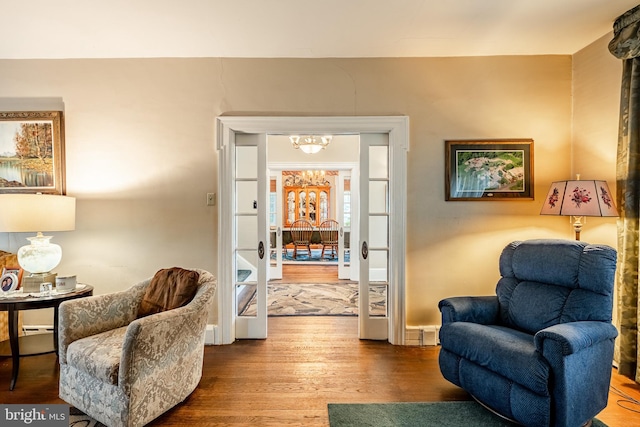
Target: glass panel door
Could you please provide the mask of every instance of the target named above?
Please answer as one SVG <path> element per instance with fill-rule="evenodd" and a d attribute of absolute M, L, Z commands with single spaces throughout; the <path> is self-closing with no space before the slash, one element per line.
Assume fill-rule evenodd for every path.
<path fill-rule="evenodd" d="M 263 133 L 259 135 L 237 134 L 236 139 L 234 163 L 235 168 L 234 185 L 234 242 L 234 294 L 236 317 L 236 338 L 267 338 L 267 267 L 270 254 L 269 233 L 269 201 L 266 162 L 266 137 Z"/>
<path fill-rule="evenodd" d="M 387 134 L 362 134 L 360 144 L 360 234 L 361 238 L 358 257 L 360 261 L 359 310 L 359 338 L 364 339 L 386 340 L 388 336 L 389 238 L 389 151 Z"/>

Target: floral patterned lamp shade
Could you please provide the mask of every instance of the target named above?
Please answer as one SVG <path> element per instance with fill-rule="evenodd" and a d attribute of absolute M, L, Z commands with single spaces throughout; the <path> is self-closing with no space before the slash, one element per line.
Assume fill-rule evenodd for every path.
<path fill-rule="evenodd" d="M 569 181 L 559 181 L 553 182 L 546 197 L 540 215 L 574 216 L 574 230 L 576 234 L 576 240 L 580 240 L 580 234 L 582 227 L 582 217 L 588 216 L 599 217 L 615 217 L 619 216 L 613 198 L 606 181 L 590 180 L 573 180 Z"/>

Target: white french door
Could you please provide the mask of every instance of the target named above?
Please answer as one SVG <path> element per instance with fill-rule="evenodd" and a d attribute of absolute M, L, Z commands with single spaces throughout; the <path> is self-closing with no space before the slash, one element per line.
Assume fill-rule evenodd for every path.
<path fill-rule="evenodd" d="M 363 339 L 385 339 L 394 344 L 403 345 L 406 318 L 405 305 L 406 175 L 406 155 L 408 148 L 408 117 L 224 117 L 217 118 L 218 129 L 220 210 L 219 214 L 218 289 L 218 320 L 215 343 L 228 344 L 239 338 L 267 338 L 267 283 L 269 264 L 269 212 L 266 134 L 360 134 L 360 174 L 351 178 L 351 189 L 359 188 L 358 237 L 351 236 L 350 251 L 351 260 L 359 260 L 360 299 L 359 337 Z M 241 314 L 242 296 L 249 295 L 254 289 L 256 297 L 256 312 L 249 316 Z M 386 307 L 382 315 L 373 312 L 370 291 L 376 291 L 383 297 Z M 355 207 L 352 200 L 351 215 L 355 214 Z"/>
<path fill-rule="evenodd" d="M 388 134 L 362 134 L 360 138 L 360 179 L 359 184 L 360 206 L 359 224 L 360 234 L 360 248 L 357 254 L 360 260 L 359 289 L 359 338 L 382 340 L 388 339 L 389 273 L 390 246 L 389 241 L 389 221 L 390 217 L 389 202 L 389 157 Z"/>
<path fill-rule="evenodd" d="M 268 177 L 265 134 L 237 134 L 235 138 L 234 175 L 234 222 L 232 226 L 235 236 L 233 243 L 234 290 L 236 326 L 235 331 L 236 338 L 267 338 L 267 279 L 270 254 Z"/>

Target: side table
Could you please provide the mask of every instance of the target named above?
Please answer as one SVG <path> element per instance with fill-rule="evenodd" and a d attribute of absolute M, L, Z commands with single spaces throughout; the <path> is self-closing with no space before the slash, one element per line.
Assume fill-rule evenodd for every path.
<path fill-rule="evenodd" d="M 40 296 L 36 293 L 22 296 L 14 295 L 10 297 L 0 298 L 0 311 L 8 311 L 8 318 L 9 340 L 0 342 L 0 356 L 12 356 L 12 376 L 9 390 L 13 390 L 16 384 L 19 370 L 19 357 L 38 355 L 58 351 L 58 311 L 60 303 L 64 301 L 93 295 L 93 287 L 85 284 L 79 284 L 75 291 L 63 293 L 58 293 L 54 291 L 48 296 Z M 54 308 L 54 321 L 53 342 L 47 345 L 42 334 L 18 337 L 18 312 L 22 310 L 28 310 L 48 308 Z M 22 353 L 20 347 L 24 348 Z"/>

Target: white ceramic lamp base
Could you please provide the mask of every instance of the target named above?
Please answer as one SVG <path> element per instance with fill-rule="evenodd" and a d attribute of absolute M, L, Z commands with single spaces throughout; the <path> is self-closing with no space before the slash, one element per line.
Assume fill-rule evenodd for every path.
<path fill-rule="evenodd" d="M 51 271 L 60 263 L 62 256 L 62 251 L 60 246 L 49 242 L 52 236 L 43 236 L 42 233 L 38 233 L 38 236 L 27 238 L 32 244 L 21 247 L 18 251 L 17 256 L 19 265 L 26 271 L 30 273 L 46 273 Z"/>

